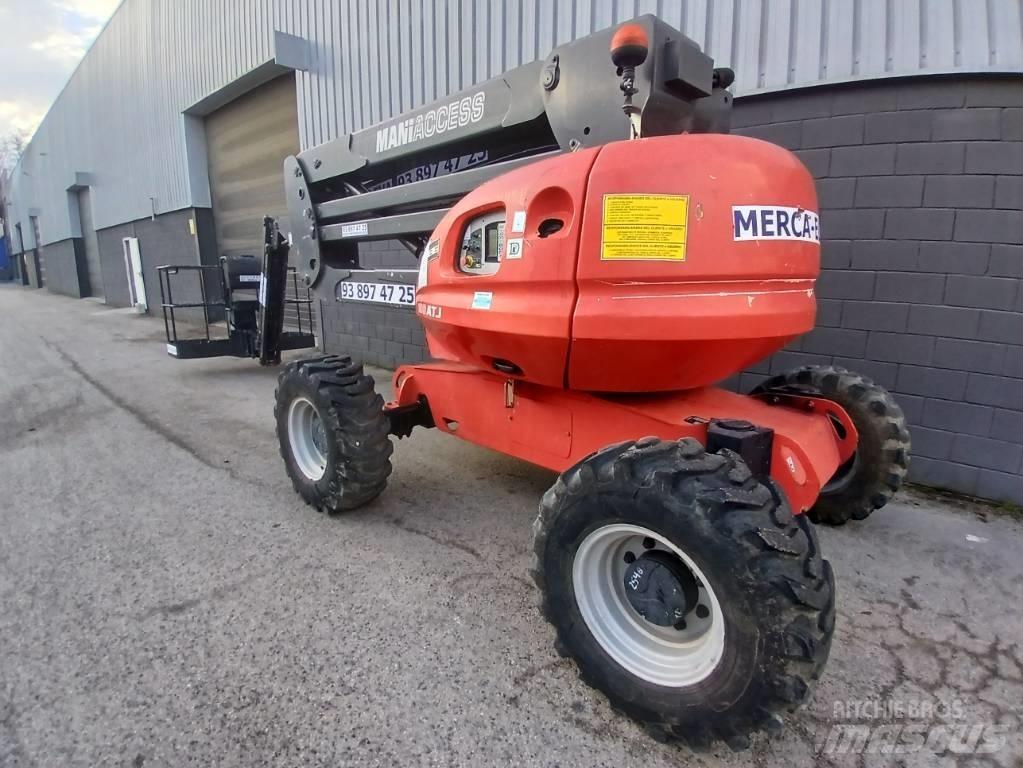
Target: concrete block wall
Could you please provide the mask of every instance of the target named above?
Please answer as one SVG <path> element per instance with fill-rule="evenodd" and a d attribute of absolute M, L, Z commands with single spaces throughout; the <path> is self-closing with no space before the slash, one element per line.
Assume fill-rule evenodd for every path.
<path fill-rule="evenodd" d="M 51 292 L 78 298 L 89 295 L 88 273 L 85 258 L 84 246 L 80 238 L 73 238 L 47 245 L 43 249 L 47 270 L 47 288 Z"/>
<path fill-rule="evenodd" d="M 160 313 L 160 289 L 157 267 L 164 265 L 192 265 L 217 263 L 214 238 L 211 245 L 212 216 L 207 209 L 184 209 L 96 231 L 97 235 L 106 303 L 113 306 L 128 306 L 130 298 L 122 241 L 126 237 L 138 237 L 143 269 L 143 276 L 150 314 Z M 174 301 L 199 301 L 198 285 L 194 278 L 182 277 L 174 283 Z M 191 234 L 189 222 L 193 217 L 197 223 L 196 235 Z"/>
<path fill-rule="evenodd" d="M 371 364 L 391 368 L 408 363 L 421 362 L 429 357 L 422 328 L 413 308 L 394 308 L 383 305 L 355 302 L 321 302 L 322 342 L 325 351 L 351 354 Z M 363 269 L 418 269 L 418 260 L 398 242 L 385 241 L 363 244 L 360 248 L 360 262 Z M 408 282 L 415 282 L 413 275 Z"/>
<path fill-rule="evenodd" d="M 736 101 L 733 132 L 765 139 L 794 150 L 817 178 L 823 240 L 817 328 L 777 354 L 724 383 L 744 392 L 767 376 L 806 363 L 839 365 L 864 373 L 895 393 L 911 424 L 913 439 L 911 480 L 989 498 L 1023 503 L 1023 94 L 1023 78 L 961 77 L 884 81 L 773 94 Z M 421 332 L 412 311 L 352 303 L 326 303 L 323 308 L 325 349 L 356 354 L 369 362 L 388 367 L 425 358 Z M 377 243 L 365 252 L 364 267 L 416 266 L 403 248 Z"/>
<path fill-rule="evenodd" d="M 818 284 L 818 328 L 732 382 L 745 390 L 766 376 L 803 363 L 832 363 L 863 372 L 894 392 L 910 420 L 913 442 L 911 480 L 990 498 L 1023 503 L 1023 154 L 1023 78 L 915 79 L 747 99 L 736 104 L 734 132 L 779 143 L 799 154 L 817 178 L 822 223 L 824 271 Z"/>
<path fill-rule="evenodd" d="M 164 265 L 198 265 L 200 261 L 197 235 L 192 235 L 188 222 L 194 215 L 192 208 L 178 211 L 157 216 L 153 219 L 143 219 L 134 223 L 134 236 L 138 238 L 148 302 L 152 312 L 159 312 L 160 294 L 157 267 Z M 198 301 L 200 296 L 191 285 L 186 293 L 175 292 L 175 301 Z M 122 273 L 124 271 L 122 255 Z"/>

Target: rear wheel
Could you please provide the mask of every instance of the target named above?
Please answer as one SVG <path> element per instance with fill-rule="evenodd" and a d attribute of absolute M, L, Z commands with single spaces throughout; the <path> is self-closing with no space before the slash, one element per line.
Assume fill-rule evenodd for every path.
<path fill-rule="evenodd" d="M 393 448 L 389 438 L 390 426 L 382 398 L 375 392 L 373 379 L 348 357 L 322 356 L 289 364 L 280 375 L 276 395 L 275 416 L 280 452 L 295 489 L 307 503 L 322 511 L 339 512 L 354 509 L 369 502 L 383 491 L 391 471 L 390 457 Z"/>
<path fill-rule="evenodd" d="M 848 413 L 859 435 L 856 452 L 822 488 L 818 499 L 808 515 L 816 522 L 840 526 L 851 519 L 862 520 L 886 504 L 900 488 L 907 474 L 911 442 L 903 412 L 889 392 L 866 377 L 835 366 L 804 366 L 768 379 L 752 391 L 754 395 L 777 392 L 818 397 L 837 403 Z"/>
<path fill-rule="evenodd" d="M 746 748 L 751 732 L 780 726 L 779 714 L 794 709 L 806 699 L 828 658 L 834 622 L 834 583 L 830 565 L 821 558 L 813 525 L 803 516 L 793 516 L 781 495 L 752 477 L 742 459 L 730 451 L 709 455 L 695 439 L 668 442 L 648 438 L 605 448 L 566 471 L 544 497 L 534 529 L 534 578 L 540 591 L 542 612 L 556 630 L 558 651 L 575 659 L 582 679 L 605 694 L 613 706 L 645 725 L 659 739 L 679 739 L 699 749 L 721 739 L 734 749 Z"/>

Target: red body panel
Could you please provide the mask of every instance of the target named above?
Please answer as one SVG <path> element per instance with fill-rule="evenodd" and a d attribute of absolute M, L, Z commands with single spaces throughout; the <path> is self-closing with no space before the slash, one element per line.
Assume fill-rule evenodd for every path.
<path fill-rule="evenodd" d="M 642 395 L 597 395 L 516 381 L 473 367 L 454 362 L 401 367 L 394 375 L 396 398 L 387 408 L 414 405 L 422 395 L 427 398 L 436 428 L 472 442 L 560 472 L 608 444 L 653 435 L 670 440 L 690 436 L 706 444 L 708 419 L 743 419 L 775 430 L 771 472 L 796 512 L 808 510 L 827 481 L 855 449 L 857 434 L 847 414 L 833 403 L 808 401 L 799 409 L 713 388 L 701 388 L 678 392 Z M 844 434 L 840 437 L 831 418 L 842 424 Z"/>
<path fill-rule="evenodd" d="M 495 358 L 510 361 L 522 369 L 520 380 L 590 391 L 623 392 L 667 391 L 706 386 L 781 348 L 788 340 L 813 328 L 815 309 L 813 283 L 819 271 L 819 245 L 813 241 L 772 239 L 735 241 L 732 205 L 782 206 L 814 212 L 817 204 L 811 176 L 792 154 L 772 144 L 742 137 L 705 134 L 661 137 L 611 144 L 534 163 L 480 186 L 454 206 L 435 231 L 436 255 L 427 259 L 417 299 L 432 356 L 490 369 Z M 604 195 L 688 195 L 683 259 L 603 258 Z M 522 238 L 521 259 L 503 258 L 498 272 L 488 275 L 465 274 L 455 266 L 465 225 L 479 214 L 504 208 L 506 217 L 505 242 Z M 564 228 L 546 238 L 539 234 L 542 221 L 560 219 Z M 489 294 L 489 309 L 473 308 L 476 293 Z M 524 217 L 523 232 L 515 232 L 516 212 Z"/>
<path fill-rule="evenodd" d="M 512 361 L 522 369 L 522 378 L 551 386 L 563 386 L 569 347 L 571 320 L 576 299 L 575 272 L 580 230 L 581 206 L 591 165 L 600 150 L 594 149 L 558 157 L 557 162 L 543 161 L 515 170 L 475 189 L 448 213 L 434 232 L 432 240 L 438 243 L 437 256 L 427 259 L 428 283 L 417 291 L 417 308 L 425 328 L 431 355 L 438 359 L 471 362 L 489 370 L 495 358 Z M 524 238 L 524 253 L 521 259 L 504 260 L 496 275 L 470 275 L 457 270 L 456 263 L 464 227 L 476 216 L 502 208 L 509 213 L 504 240 L 524 235 L 510 235 L 513 211 L 523 211 L 534 232 L 539 221 L 557 215 L 566 220 L 566 226 L 553 236 Z M 489 310 L 472 309 L 475 292 L 493 292 L 493 304 Z"/>
<path fill-rule="evenodd" d="M 817 211 L 813 179 L 794 155 L 772 144 L 733 136 L 708 134 L 652 138 L 642 141 L 642 152 L 626 141 L 604 146 L 591 171 L 580 243 L 577 277 L 579 296 L 574 316 L 568 387 L 575 389 L 630 392 L 674 390 L 709 385 L 776 351 L 791 339 L 813 328 L 816 308 L 812 284 L 819 272 L 819 244 L 789 240 L 733 241 L 733 205 L 783 205 Z M 607 194 L 688 194 L 689 204 L 684 261 L 601 260 L 602 197 Z"/>

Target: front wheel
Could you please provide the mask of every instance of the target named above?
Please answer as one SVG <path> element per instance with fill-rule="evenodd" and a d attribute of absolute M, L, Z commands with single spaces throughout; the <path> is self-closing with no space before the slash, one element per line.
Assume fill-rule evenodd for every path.
<path fill-rule="evenodd" d="M 390 458 L 393 448 L 389 438 L 390 422 L 383 410 L 383 400 L 375 391 L 372 377 L 365 375 L 362 367 L 347 357 L 324 356 L 290 363 L 280 375 L 276 392 L 275 419 L 281 454 L 295 489 L 304 500 L 318 510 L 333 513 L 355 509 L 368 503 L 383 491 L 391 471 Z"/>
<path fill-rule="evenodd" d="M 656 738 L 677 739 L 699 749 L 721 739 L 734 749 L 746 748 L 751 732 L 780 725 L 779 715 L 804 703 L 828 658 L 834 623 L 834 579 L 829 564 L 822 559 L 813 526 L 805 517 L 792 515 L 783 497 L 753 477 L 739 455 L 729 451 L 709 455 L 695 439 L 667 442 L 646 438 L 605 448 L 565 472 L 543 498 L 534 528 L 534 578 L 540 591 L 542 612 L 556 630 L 558 651 L 575 658 L 582 680 L 606 694 L 612 705 L 643 724 Z"/>

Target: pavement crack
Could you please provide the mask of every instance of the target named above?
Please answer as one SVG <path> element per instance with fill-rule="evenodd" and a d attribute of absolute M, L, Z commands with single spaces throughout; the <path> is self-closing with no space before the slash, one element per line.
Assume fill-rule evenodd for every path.
<path fill-rule="evenodd" d="M 524 687 L 529 681 L 541 674 L 560 667 L 566 667 L 572 663 L 568 660 L 563 658 L 559 658 L 537 665 L 533 665 L 514 677 L 512 681 L 513 687 L 518 688 Z"/>
<path fill-rule="evenodd" d="M 202 599 L 197 598 L 193 598 L 178 602 L 162 604 L 151 608 L 139 616 L 139 620 L 144 620 L 158 614 L 167 616 L 182 613 L 200 604 Z"/>
<path fill-rule="evenodd" d="M 51 406 L 38 412 L 22 415 L 18 413 L 14 403 L 7 399 L 0 403 L 0 411 L 15 415 L 0 425 L 0 439 L 5 450 L 14 447 L 18 440 L 30 434 L 44 431 L 52 427 L 59 427 L 64 431 L 78 423 L 77 412 L 85 401 L 81 392 L 77 391 L 71 399 Z"/>
<path fill-rule="evenodd" d="M 448 583 L 448 587 L 454 591 L 461 592 L 463 585 L 472 582 L 477 586 L 479 581 L 488 580 L 497 581 L 506 586 L 508 582 L 514 582 L 521 586 L 526 594 L 532 594 L 536 588 L 533 582 L 517 574 L 500 571 L 485 570 L 487 571 L 471 571 L 452 578 Z"/>
<path fill-rule="evenodd" d="M 914 610 L 921 610 L 921 607 L 912 595 L 907 589 L 903 588 L 900 592 L 900 595 L 904 603 L 910 608 Z"/>
<path fill-rule="evenodd" d="M 126 413 L 134 418 L 151 432 L 165 440 L 176 448 L 180 449 L 205 466 L 224 473 L 233 480 L 250 485 L 255 485 L 266 490 L 276 490 L 272 485 L 253 478 L 242 478 L 232 467 L 209 459 L 188 442 L 172 432 L 158 420 L 151 417 L 144 411 L 123 398 L 82 367 L 77 360 L 41 335 L 42 342 L 54 352 L 79 375 L 104 397 Z"/>
<path fill-rule="evenodd" d="M 409 533 L 425 537 L 443 546 L 459 550 L 470 555 L 477 560 L 484 560 L 479 551 L 463 543 L 452 537 L 419 529 L 407 523 L 404 518 L 392 516 L 388 516 L 383 518 L 400 529 Z"/>
<path fill-rule="evenodd" d="M 204 602 L 220 599 L 227 595 L 240 589 L 255 579 L 265 575 L 266 571 L 261 571 L 213 589 L 207 595 L 166 603 L 157 604 L 137 615 L 138 621 L 143 621 L 158 615 L 168 617 L 183 613 L 196 607 Z"/>
<path fill-rule="evenodd" d="M 134 405 L 123 398 L 95 377 L 88 373 L 78 362 L 57 345 L 47 339 L 41 337 L 44 344 L 55 352 L 75 373 L 92 386 L 117 407 L 133 417 L 145 427 L 184 452 L 207 467 L 227 474 L 235 479 L 250 482 L 249 480 L 238 477 L 230 467 L 212 461 L 203 456 L 195 447 Z"/>
<path fill-rule="evenodd" d="M 21 737 L 17 723 L 19 712 L 16 705 L 13 686 L 5 694 L 3 704 L 0 708 L 0 764 L 6 765 L 8 757 L 13 760 L 13 765 L 36 766 L 37 762 L 28 755 Z"/>

